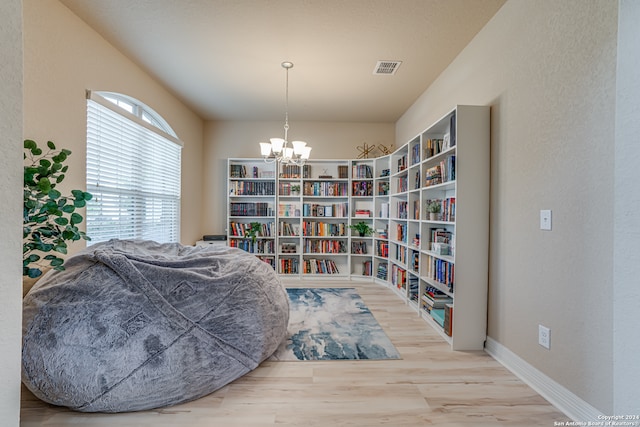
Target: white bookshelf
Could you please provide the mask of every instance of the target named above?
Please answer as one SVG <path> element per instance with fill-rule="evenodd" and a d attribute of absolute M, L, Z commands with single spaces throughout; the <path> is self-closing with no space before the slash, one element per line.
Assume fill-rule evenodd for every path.
<path fill-rule="evenodd" d="M 328 160 L 311 160 L 299 169 L 264 163 L 262 159 L 229 159 L 228 225 L 255 221 L 273 226 L 269 235 L 258 237 L 274 252 L 255 254 L 270 263 L 282 277 L 322 279 L 341 278 L 368 280 L 390 287 L 411 306 L 450 343 L 453 350 L 477 350 L 483 348 L 486 336 L 488 272 L 489 176 L 490 123 L 489 106 L 458 106 L 389 155 L 374 159 Z M 428 290 L 451 300 L 450 333 L 441 324 L 437 311 L 428 312 Z M 231 206 L 236 203 L 266 203 L 273 209 L 267 215 L 247 216 L 232 215 Z M 275 194 L 238 194 L 237 187 L 258 185 L 262 182 L 272 182 Z M 374 236 L 360 236 L 347 227 L 363 220 L 375 230 Z M 438 218 L 429 218 L 428 201 L 439 201 L 442 208 Z M 242 165 L 252 176 L 235 177 L 230 174 Z M 238 244 L 244 239 L 228 231 L 229 244 Z M 322 263 L 332 264 L 337 271 L 322 271 Z M 293 193 L 292 186 L 300 186 L 300 193 Z M 432 234 L 443 242 L 431 242 Z"/>
<path fill-rule="evenodd" d="M 227 241 L 229 246 L 240 248 L 254 254 L 271 265 L 275 267 L 276 254 L 275 250 L 276 244 L 276 190 L 275 165 L 265 163 L 260 159 L 230 159 L 228 160 L 227 205 Z M 255 242 L 245 236 L 245 230 L 256 222 L 262 225 Z"/>

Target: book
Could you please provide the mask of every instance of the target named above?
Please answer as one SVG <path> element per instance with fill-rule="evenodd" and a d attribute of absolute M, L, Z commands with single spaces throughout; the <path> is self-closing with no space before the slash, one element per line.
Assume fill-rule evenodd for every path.
<path fill-rule="evenodd" d="M 453 312 L 453 304 L 451 303 L 447 303 L 449 304 L 445 304 L 444 313 L 444 331 L 448 336 L 452 336 L 452 332 Z"/>
<path fill-rule="evenodd" d="M 443 327 L 444 325 L 444 309 L 435 309 L 431 310 L 431 315 L 434 320 L 441 326 Z"/>

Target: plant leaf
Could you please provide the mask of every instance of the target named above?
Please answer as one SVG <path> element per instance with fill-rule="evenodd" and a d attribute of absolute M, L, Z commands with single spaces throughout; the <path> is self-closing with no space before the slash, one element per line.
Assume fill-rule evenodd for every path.
<path fill-rule="evenodd" d="M 26 274 L 24 274 L 24 270 L 22 275 L 26 275 L 31 278 L 36 278 L 42 275 L 42 271 L 40 269 L 36 268 L 28 268 Z"/>
<path fill-rule="evenodd" d="M 56 155 L 52 157 L 52 160 L 57 163 L 62 163 L 66 160 L 68 155 L 66 153 L 62 152 L 61 152 Z"/>
<path fill-rule="evenodd" d="M 83 216 L 75 212 L 71 214 L 71 224 L 73 225 L 81 223 L 83 220 Z"/>
<path fill-rule="evenodd" d="M 62 258 L 56 257 L 50 261 L 50 265 L 53 267 L 60 266 L 64 263 L 64 260 Z"/>
<path fill-rule="evenodd" d="M 56 200 L 60 198 L 61 197 L 61 193 L 58 190 L 52 189 L 48 192 L 48 197 L 49 197 L 54 200 Z"/>
<path fill-rule="evenodd" d="M 51 183 L 48 178 L 44 177 L 41 177 L 38 181 L 38 189 L 44 193 L 48 193 L 51 189 Z"/>
<path fill-rule="evenodd" d="M 69 222 L 69 221 L 67 218 L 63 217 L 57 217 L 59 218 L 55 218 L 54 221 L 55 223 L 62 226 L 66 226 Z"/>

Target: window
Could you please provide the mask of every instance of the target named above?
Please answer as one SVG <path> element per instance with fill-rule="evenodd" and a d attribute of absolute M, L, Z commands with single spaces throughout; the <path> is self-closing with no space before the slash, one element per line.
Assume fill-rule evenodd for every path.
<path fill-rule="evenodd" d="M 181 159 L 182 145 L 167 122 L 153 110 L 135 99 L 119 94 L 107 92 L 87 92 L 87 191 L 93 194 L 93 199 L 87 203 L 87 233 L 91 238 L 90 244 L 109 240 L 113 238 L 153 240 L 162 243 L 179 241 L 179 231 Z"/>

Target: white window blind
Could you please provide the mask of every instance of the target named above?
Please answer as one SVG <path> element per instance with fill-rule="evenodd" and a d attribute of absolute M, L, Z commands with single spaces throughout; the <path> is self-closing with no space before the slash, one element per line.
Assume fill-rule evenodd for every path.
<path fill-rule="evenodd" d="M 87 102 L 87 191 L 93 194 L 93 199 L 87 203 L 87 233 L 91 239 L 89 244 L 105 241 L 113 238 L 124 239 L 146 239 L 163 243 L 179 241 L 181 166 L 181 144 L 170 135 L 160 132 L 138 118 L 123 111 L 119 111 L 98 95 L 92 93 Z"/>

